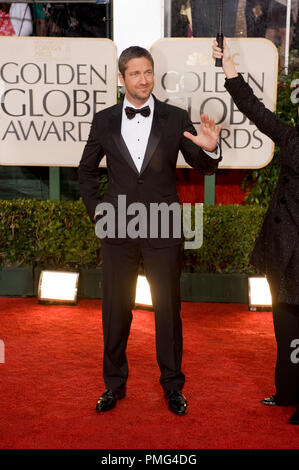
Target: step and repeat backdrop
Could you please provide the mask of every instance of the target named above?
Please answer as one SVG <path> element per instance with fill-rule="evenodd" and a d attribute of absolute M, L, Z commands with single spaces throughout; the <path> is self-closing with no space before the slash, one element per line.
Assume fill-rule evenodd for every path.
<path fill-rule="evenodd" d="M 0 37 L 0 79 L 1 99 L 0 122 L 0 165 L 14 165 L 77 166 L 89 133 L 90 125 L 94 113 L 114 104 L 117 96 L 116 51 L 114 43 L 108 39 L 8 37 Z"/>
<path fill-rule="evenodd" d="M 76 167 L 80 160 L 88 135 L 94 113 L 117 103 L 117 52 L 115 44 L 110 39 L 27 37 L 0 37 L 0 165 L 62 166 Z M 273 156 L 274 146 L 270 139 L 263 135 L 236 107 L 224 87 L 225 76 L 221 68 L 216 68 L 211 55 L 213 38 L 165 38 L 154 43 L 151 49 L 155 64 L 155 84 L 154 93 L 157 98 L 187 110 L 196 129 L 200 130 L 200 114 L 205 113 L 215 118 L 215 122 L 222 125 L 221 142 L 224 157 L 220 168 L 260 168 L 268 164 Z M 249 83 L 260 100 L 271 110 L 275 110 L 276 104 L 278 53 L 272 42 L 261 38 L 233 38 L 228 40 L 238 70 Z M 180 154 L 177 166 L 188 167 Z"/>

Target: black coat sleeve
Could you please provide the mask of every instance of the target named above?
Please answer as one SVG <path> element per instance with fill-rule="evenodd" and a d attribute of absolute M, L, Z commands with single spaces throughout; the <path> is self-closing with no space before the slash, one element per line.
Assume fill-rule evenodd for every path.
<path fill-rule="evenodd" d="M 236 77 L 225 80 L 225 87 L 232 97 L 239 110 L 253 122 L 262 133 L 266 135 L 279 146 L 283 146 L 290 131 L 294 133 L 294 128 L 277 118 L 277 116 L 264 105 L 254 94 L 252 89 L 245 81 L 241 74 Z"/>
<path fill-rule="evenodd" d="M 88 139 L 84 149 L 83 154 L 78 167 L 78 174 L 80 193 L 89 215 L 92 221 L 94 221 L 94 217 L 96 206 L 101 200 L 99 193 L 99 165 L 105 153 L 100 142 L 100 131 L 97 122 L 97 115 L 95 115 L 91 127 Z"/>

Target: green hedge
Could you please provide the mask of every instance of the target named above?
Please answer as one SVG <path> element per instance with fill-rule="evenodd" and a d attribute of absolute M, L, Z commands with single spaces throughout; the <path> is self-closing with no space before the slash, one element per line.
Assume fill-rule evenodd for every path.
<path fill-rule="evenodd" d="M 203 246 L 198 250 L 184 250 L 184 270 L 191 272 L 214 273 L 240 273 L 253 274 L 255 270 L 249 261 L 250 254 L 254 246 L 254 243 L 262 224 L 265 213 L 265 209 L 258 206 L 226 205 L 219 205 L 215 206 L 204 206 L 204 212 L 203 225 L 204 229 L 203 234 Z"/>
<path fill-rule="evenodd" d="M 101 265 L 101 245 L 99 239 L 95 236 L 94 227 L 87 214 L 82 201 L 45 201 L 17 199 L 18 200 L 0 200 L 0 266 L 6 267 L 18 265 L 22 266 L 37 264 L 45 268 L 62 268 L 95 267 Z M 189 272 L 220 273 L 253 273 L 254 269 L 249 262 L 249 256 L 263 219 L 266 210 L 258 206 L 222 205 L 204 207 L 204 244 L 199 250 L 184 250 L 183 257 L 184 264 L 183 269 Z"/>
<path fill-rule="evenodd" d="M 95 237 L 92 224 L 81 201 L 43 201 L 18 199 L 16 200 L 0 200 L 0 265 L 7 266 L 18 265 L 22 266 L 37 263 L 45 267 L 76 267 L 80 265 L 95 265 L 100 251 L 100 241 Z"/>

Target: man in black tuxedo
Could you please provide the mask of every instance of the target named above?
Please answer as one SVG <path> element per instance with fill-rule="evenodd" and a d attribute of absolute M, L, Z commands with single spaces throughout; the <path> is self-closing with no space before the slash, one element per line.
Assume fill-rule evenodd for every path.
<path fill-rule="evenodd" d="M 90 218 L 98 224 L 101 220 L 101 203 L 111 203 L 117 216 L 119 196 L 125 196 L 127 205 L 136 202 L 142 203 L 147 208 L 153 203 L 180 204 L 176 189 L 176 165 L 179 149 L 188 164 L 202 174 L 213 174 L 222 158 L 217 142 L 221 126 L 215 126 L 214 120 L 205 115 L 201 115 L 201 129 L 198 136 L 186 111 L 159 101 L 152 94 L 154 83 L 154 65 L 152 57 L 146 49 L 135 46 L 124 50 L 119 59 L 119 77 L 126 90 L 124 102 L 105 109 L 95 115 L 78 170 L 80 190 Z M 102 239 L 103 273 L 102 291 L 103 295 L 102 314 L 104 345 L 103 373 L 106 389 L 97 402 L 96 411 L 108 411 L 115 406 L 117 401 L 125 396 L 128 371 L 126 348 L 132 317 L 139 264 L 142 256 L 146 275 L 149 281 L 155 314 L 157 359 L 161 373 L 160 379 L 170 411 L 183 416 L 187 410 L 187 400 L 182 393 L 185 377 L 181 370 L 182 350 L 182 327 L 180 313 L 180 286 L 182 237 L 170 231 L 167 237 L 161 235 L 161 220 L 157 237 L 151 236 L 149 225 L 145 237 L 134 238 L 120 233 L 120 228 L 116 228 L 117 233 Z M 108 188 L 103 197 L 98 196 L 98 165 L 106 154 L 108 174 Z"/>

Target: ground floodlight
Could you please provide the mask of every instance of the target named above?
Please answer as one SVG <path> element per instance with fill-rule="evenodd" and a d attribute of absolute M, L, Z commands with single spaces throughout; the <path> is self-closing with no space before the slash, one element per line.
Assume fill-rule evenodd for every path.
<path fill-rule="evenodd" d="M 142 275 L 138 275 L 137 281 L 136 292 L 135 302 L 135 306 L 146 307 L 152 307 L 152 301 L 149 283 L 148 282 L 146 276 Z"/>
<path fill-rule="evenodd" d="M 272 301 L 270 289 L 268 282 L 266 277 L 249 277 L 248 282 L 249 292 L 248 290 L 249 298 L 249 310 L 253 311 L 262 310 L 272 310 Z"/>
<path fill-rule="evenodd" d="M 53 271 L 47 270 L 43 270 L 40 275 L 38 289 L 38 299 L 40 303 L 51 303 L 72 304 L 76 304 L 77 302 L 78 289 L 79 273 L 75 272 Z"/>

